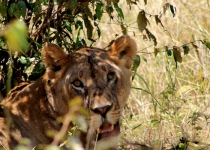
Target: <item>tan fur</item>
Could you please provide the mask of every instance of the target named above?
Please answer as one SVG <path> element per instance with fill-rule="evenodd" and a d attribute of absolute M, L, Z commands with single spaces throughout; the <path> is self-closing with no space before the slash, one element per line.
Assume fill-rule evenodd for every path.
<path fill-rule="evenodd" d="M 128 36 L 122 36 L 113 43 L 108 51 L 96 48 L 84 48 L 68 55 L 59 47 L 54 44 L 46 44 L 42 51 L 42 58 L 46 68 L 46 73 L 39 79 L 32 83 L 24 83 L 14 88 L 0 104 L 0 147 L 3 147 L 7 149 L 14 149 L 22 138 L 28 138 L 31 142 L 31 148 L 39 144 L 50 144 L 53 139 L 45 135 L 46 131 L 51 130 L 59 131 L 62 125 L 55 122 L 55 119 L 66 114 L 70 108 L 68 108 L 68 102 L 77 96 L 80 96 L 83 100 L 82 106 L 88 109 L 89 115 L 86 119 L 88 126 L 88 132 L 83 134 L 87 137 L 80 138 L 86 150 L 95 148 L 103 150 L 108 149 L 117 149 L 117 145 L 120 135 L 119 121 L 130 91 L 131 85 L 130 81 L 131 73 L 130 69 L 132 64 L 132 60 L 136 53 L 136 43 Z M 98 141 L 96 138 L 98 133 Z"/>

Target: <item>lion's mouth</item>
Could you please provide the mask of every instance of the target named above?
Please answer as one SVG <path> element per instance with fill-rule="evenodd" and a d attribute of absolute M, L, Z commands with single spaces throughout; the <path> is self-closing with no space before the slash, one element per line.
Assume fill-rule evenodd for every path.
<path fill-rule="evenodd" d="M 120 128 L 119 123 L 118 121 L 115 125 L 108 123 L 110 122 L 105 121 L 100 127 L 97 132 L 98 132 L 98 139 L 97 139 L 98 141 L 103 139 L 115 136 L 118 136 L 120 133 Z"/>

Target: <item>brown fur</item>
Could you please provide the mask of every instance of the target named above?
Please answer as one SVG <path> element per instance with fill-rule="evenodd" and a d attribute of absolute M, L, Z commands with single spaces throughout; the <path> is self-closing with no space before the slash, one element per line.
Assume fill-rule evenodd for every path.
<path fill-rule="evenodd" d="M 128 36 L 122 36 L 113 43 L 108 51 L 95 48 L 84 48 L 74 53 L 68 55 L 61 50 L 61 48 L 54 44 L 47 44 L 42 51 L 42 58 L 46 68 L 46 73 L 39 79 L 32 83 L 24 83 L 14 88 L 10 92 L 0 105 L 0 145 L 5 148 L 12 149 L 17 146 L 21 138 L 28 138 L 31 142 L 31 148 L 39 144 L 50 144 L 53 140 L 44 133 L 49 130 L 54 130 L 59 131 L 62 124 L 57 124 L 55 119 L 66 114 L 70 108 L 68 108 L 68 102 L 77 96 L 83 97 L 83 106 L 89 110 L 89 116 L 87 117 L 88 129 L 85 140 L 81 140 L 86 149 L 92 149 L 96 145 L 95 149 L 117 149 L 117 145 L 119 138 L 120 131 L 119 122 L 122 111 L 128 97 L 131 85 L 130 81 L 132 60 L 136 53 L 136 43 Z M 95 145 L 96 134 L 98 130 L 100 132 L 99 136 L 101 136 Z M 111 131 L 105 132 L 106 128 Z M 102 133 L 102 131 L 108 134 L 107 135 Z M 110 128 L 114 126 L 113 130 Z M 111 127 L 106 126 L 110 125 Z"/>

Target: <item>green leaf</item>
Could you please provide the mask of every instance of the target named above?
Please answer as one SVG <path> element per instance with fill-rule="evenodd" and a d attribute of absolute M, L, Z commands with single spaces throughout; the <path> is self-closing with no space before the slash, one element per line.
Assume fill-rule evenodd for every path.
<path fill-rule="evenodd" d="M 141 11 L 140 11 L 137 17 L 137 21 L 138 27 L 141 33 L 142 31 L 143 33 L 143 29 L 144 31 L 147 25 L 148 21 L 148 20 L 145 15 L 145 11 L 143 10 Z"/>
<path fill-rule="evenodd" d="M 42 5 L 43 4 L 39 1 L 35 1 L 34 3 L 31 3 L 31 7 L 33 11 L 35 14 L 39 14 L 41 10 L 42 11 L 41 7 L 42 8 L 41 4 Z M 34 18 L 38 17 L 40 16 L 37 16 Z M 34 21 L 36 21 L 35 19 Z"/>
<path fill-rule="evenodd" d="M 55 2 L 59 5 L 60 4 L 60 0 L 55 0 Z"/>
<path fill-rule="evenodd" d="M 65 28 L 72 34 L 72 32 L 71 23 L 67 21 L 65 21 L 64 24 Z"/>
<path fill-rule="evenodd" d="M 155 19 L 157 26 L 159 22 L 163 28 L 164 27 L 159 17 L 157 16 L 159 15 L 155 15 Z"/>
<path fill-rule="evenodd" d="M 209 42 L 205 40 L 203 42 L 206 47 L 210 50 L 210 42 Z"/>
<path fill-rule="evenodd" d="M 195 127 L 195 128 L 198 132 L 198 130 L 202 130 L 202 127 L 198 126 Z"/>
<path fill-rule="evenodd" d="M 27 147 L 22 145 L 18 145 L 15 149 L 16 150 L 28 150 L 28 148 Z"/>
<path fill-rule="evenodd" d="M 20 63 L 25 65 L 26 63 L 27 65 L 27 59 L 23 56 L 22 55 L 19 59 Z"/>
<path fill-rule="evenodd" d="M 171 50 L 165 50 L 167 51 L 167 55 L 169 56 L 173 55 L 172 54 Z"/>
<path fill-rule="evenodd" d="M 9 50 L 13 52 L 18 51 L 22 52 L 23 51 L 27 50 L 29 45 L 27 39 L 27 27 L 25 23 L 22 21 L 16 20 L 14 21 L 9 24 L 4 32 L 5 33 L 5 37 L 7 41 Z"/>
<path fill-rule="evenodd" d="M 103 12 L 104 5 L 103 4 L 101 1 L 98 1 L 96 5 L 95 14 L 94 16 L 99 20 L 101 20 L 101 19 Z"/>
<path fill-rule="evenodd" d="M 136 55 L 133 60 L 133 65 L 131 70 L 133 70 L 135 72 L 133 76 L 132 77 L 132 81 L 134 79 L 138 68 L 140 64 L 141 60 L 139 55 Z"/>
<path fill-rule="evenodd" d="M 95 22 L 94 21 L 94 26 L 98 27 L 97 28 L 98 37 L 102 36 L 101 35 L 101 32 L 99 27 L 97 23 Z"/>
<path fill-rule="evenodd" d="M 78 28 L 83 29 L 83 25 L 82 21 L 81 21 L 77 19 L 74 20 L 75 24 L 76 31 Z"/>
<path fill-rule="evenodd" d="M 155 57 L 156 57 L 160 50 L 159 48 L 154 48 Z"/>
<path fill-rule="evenodd" d="M 133 118 L 133 114 L 131 113 L 130 115 L 130 119 L 132 119 Z"/>
<path fill-rule="evenodd" d="M 175 62 L 180 62 L 181 64 L 182 60 L 181 53 L 179 48 L 175 46 L 173 48 L 173 53 Z"/>
<path fill-rule="evenodd" d="M 122 19 L 124 19 L 124 15 L 122 9 L 117 5 L 119 4 L 115 3 L 114 6 L 118 14 L 118 16 Z"/>
<path fill-rule="evenodd" d="M 142 57 L 145 62 L 147 62 L 147 60 L 143 55 Z"/>
<path fill-rule="evenodd" d="M 15 7 L 15 4 L 13 3 L 11 3 L 9 8 L 8 12 L 10 16 L 13 16 L 14 11 Z"/>
<path fill-rule="evenodd" d="M 3 1 L 4 2 L 0 2 L 0 13 L 2 17 L 7 17 L 7 3 Z"/>
<path fill-rule="evenodd" d="M 185 146 L 185 144 L 183 143 L 179 143 L 179 149 L 182 150 L 183 149 L 184 150 Z"/>
<path fill-rule="evenodd" d="M 157 41 L 155 36 L 146 28 L 145 28 L 147 35 L 151 41 L 151 39 L 152 39 L 154 43 L 155 47 L 157 45 Z"/>
<path fill-rule="evenodd" d="M 182 48 L 184 49 L 184 55 L 187 55 L 188 54 L 190 50 L 188 46 L 188 45 L 185 44 Z"/>
<path fill-rule="evenodd" d="M 11 3 L 10 6 L 9 11 L 9 15 L 12 16 L 14 15 L 16 18 L 20 18 L 22 16 L 24 18 L 26 14 L 26 5 L 24 1 L 19 1 L 16 3 Z"/>
<path fill-rule="evenodd" d="M 24 1 L 18 1 L 18 2 L 15 8 L 15 12 L 14 15 L 18 18 L 20 18 L 22 16 L 24 18 L 26 14 L 26 5 Z"/>
<path fill-rule="evenodd" d="M 133 71 L 137 71 L 138 66 L 139 67 L 141 60 L 139 55 L 136 55 L 133 60 L 133 64 L 132 69 Z"/>
<path fill-rule="evenodd" d="M 72 0 L 72 3 L 75 4 L 77 3 L 77 0 Z"/>
<path fill-rule="evenodd" d="M 171 56 L 172 54 L 171 50 L 168 49 L 168 46 L 165 46 L 165 49 L 168 56 Z"/>
<path fill-rule="evenodd" d="M 176 7 L 174 7 L 174 6 L 170 4 L 170 9 L 173 15 L 174 18 L 176 14 Z"/>
<path fill-rule="evenodd" d="M 42 63 L 41 61 L 37 63 L 34 67 L 32 71 L 30 77 L 29 75 L 29 80 L 33 80 L 33 81 L 39 78 L 43 75 L 45 71 L 45 67 L 43 63 L 43 61 Z"/>
<path fill-rule="evenodd" d="M 163 13 L 164 15 L 170 6 L 169 2 L 168 4 L 167 2 L 163 7 Z"/>
<path fill-rule="evenodd" d="M 46 146 L 45 150 L 59 150 L 61 149 L 57 146 L 51 145 L 47 145 L 49 146 Z"/>
<path fill-rule="evenodd" d="M 154 125 L 152 126 L 156 126 L 160 121 L 156 119 L 152 119 L 154 120 L 151 120 L 151 123 Z"/>
<path fill-rule="evenodd" d="M 19 62 L 24 65 L 24 70 L 27 70 L 28 66 L 29 68 L 35 60 L 34 56 L 33 58 L 31 58 L 27 57 L 27 58 L 23 56 L 22 56 L 17 60 L 21 61 Z"/>
<path fill-rule="evenodd" d="M 69 108 L 76 107 L 78 110 L 79 106 L 80 108 L 82 103 L 82 98 L 79 96 L 76 97 L 70 101 L 69 102 Z"/>
<path fill-rule="evenodd" d="M 86 29 L 87 33 L 87 37 L 91 39 L 92 38 L 93 28 L 93 27 L 90 21 L 87 17 L 84 18 L 84 22 Z"/>
<path fill-rule="evenodd" d="M 131 129 L 133 130 L 141 126 L 143 124 L 139 124 L 135 126 Z"/>
<path fill-rule="evenodd" d="M 114 11 L 113 7 L 111 5 L 107 5 L 109 6 L 106 6 L 106 10 L 109 15 L 111 18 L 112 20 L 112 14 Z"/>

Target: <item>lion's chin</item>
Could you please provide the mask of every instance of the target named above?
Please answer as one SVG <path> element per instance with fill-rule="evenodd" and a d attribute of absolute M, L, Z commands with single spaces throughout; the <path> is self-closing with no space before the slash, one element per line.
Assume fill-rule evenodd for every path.
<path fill-rule="evenodd" d="M 96 140 L 94 144 L 93 145 L 95 146 L 93 146 L 95 150 L 113 150 L 117 149 L 118 144 L 120 137 L 120 126 L 118 121 L 115 125 L 113 125 L 107 122 L 104 122 L 101 126 L 97 131 L 98 135 L 97 142 Z"/>
<path fill-rule="evenodd" d="M 110 123 L 105 121 L 100 127 L 97 132 L 98 132 L 98 137 L 97 141 L 106 140 L 111 138 L 112 137 L 117 137 L 120 133 L 120 126 L 118 121 L 115 125 L 111 124 Z"/>
<path fill-rule="evenodd" d="M 96 131 L 93 138 L 91 139 L 96 139 L 91 141 L 90 146 L 87 142 L 87 146 L 86 149 L 91 150 L 116 150 L 118 146 L 118 143 L 120 139 L 120 126 L 118 121 L 115 125 L 109 123 L 105 121 Z"/>

